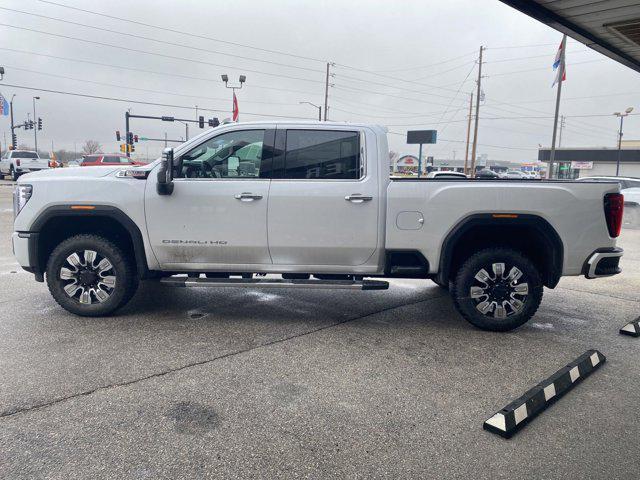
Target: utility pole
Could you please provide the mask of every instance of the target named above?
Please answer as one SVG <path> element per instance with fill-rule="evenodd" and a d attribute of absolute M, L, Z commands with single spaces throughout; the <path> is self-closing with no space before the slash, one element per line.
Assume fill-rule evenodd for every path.
<path fill-rule="evenodd" d="M 472 148 L 471 169 L 471 177 L 475 178 L 476 162 L 477 144 L 480 109 L 481 85 L 482 76 L 482 72 L 483 54 L 484 48 L 482 45 L 479 52 L 477 89 L 476 98 L 475 120 L 473 144 Z"/>
<path fill-rule="evenodd" d="M 469 110 L 467 130 L 466 143 L 465 161 L 464 166 L 464 173 L 468 175 L 468 169 L 469 151 L 470 141 L 471 123 L 473 111 L 473 99 L 474 95 L 472 91 L 470 94 Z"/>
<path fill-rule="evenodd" d="M 329 62 L 327 62 L 326 67 L 325 89 L 324 113 L 324 121 L 327 121 L 328 109 L 328 94 L 330 83 L 329 85 L 330 72 L 330 68 L 333 64 Z"/>
<path fill-rule="evenodd" d="M 561 43 L 561 51 L 559 69 L 557 79 L 558 86 L 557 87 L 557 94 L 555 110 L 554 123 L 552 138 L 552 142 L 550 155 L 549 166 L 547 174 L 547 178 L 551 178 L 551 175 L 555 159 L 556 147 L 556 138 L 560 105 L 561 93 L 565 69 L 565 58 L 567 34 L 564 34 Z"/>

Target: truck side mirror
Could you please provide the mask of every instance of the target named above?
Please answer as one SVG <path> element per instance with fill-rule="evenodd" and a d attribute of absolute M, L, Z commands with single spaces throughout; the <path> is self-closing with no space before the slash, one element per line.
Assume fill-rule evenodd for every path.
<path fill-rule="evenodd" d="M 160 195 L 171 195 L 174 189 L 173 176 L 173 148 L 165 148 L 162 155 L 161 165 L 157 175 L 157 193 Z"/>

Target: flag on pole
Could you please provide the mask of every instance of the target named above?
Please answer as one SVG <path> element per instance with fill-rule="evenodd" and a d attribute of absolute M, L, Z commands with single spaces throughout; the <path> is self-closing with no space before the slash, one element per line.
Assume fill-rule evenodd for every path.
<path fill-rule="evenodd" d="M 553 70 L 556 71 L 556 76 L 552 85 L 552 87 L 561 81 L 566 81 L 566 65 L 565 61 L 566 49 L 566 45 L 564 36 L 557 51 L 553 66 Z"/>
<path fill-rule="evenodd" d="M 236 122 L 239 120 L 239 110 L 237 98 L 234 90 L 233 95 L 233 121 Z"/>
<path fill-rule="evenodd" d="M 0 93 L 0 114 L 4 116 L 8 116 L 10 108 L 9 109 L 9 104 L 5 98 Z"/>

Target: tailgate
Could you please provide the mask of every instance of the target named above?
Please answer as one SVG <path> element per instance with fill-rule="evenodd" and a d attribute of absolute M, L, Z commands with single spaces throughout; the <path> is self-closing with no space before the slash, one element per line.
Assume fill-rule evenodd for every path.
<path fill-rule="evenodd" d="M 49 158 L 24 158 L 16 155 L 15 160 L 20 159 L 20 169 L 43 169 L 49 167 Z"/>

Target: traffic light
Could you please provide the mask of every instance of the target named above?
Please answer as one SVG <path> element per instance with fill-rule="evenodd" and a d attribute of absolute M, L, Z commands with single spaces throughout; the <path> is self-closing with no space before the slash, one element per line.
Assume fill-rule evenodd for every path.
<path fill-rule="evenodd" d="M 132 132 L 128 132 L 127 138 L 127 142 L 128 144 L 132 144 L 133 142 L 133 134 Z"/>
<path fill-rule="evenodd" d="M 121 135 L 119 130 L 116 130 L 115 132 L 117 141 L 121 141 Z"/>
<path fill-rule="evenodd" d="M 220 125 L 218 118 L 213 118 L 208 120 L 208 125 L 212 127 L 216 127 Z"/>
<path fill-rule="evenodd" d="M 126 151 L 126 145 L 124 144 L 120 144 L 120 150 L 122 153 L 126 153 L 127 149 Z"/>
<path fill-rule="evenodd" d="M 41 117 L 38 117 L 37 126 L 37 130 L 42 130 L 42 128 L 43 122 Z"/>
<path fill-rule="evenodd" d="M 128 146 L 127 144 L 127 151 L 130 153 L 135 152 L 135 146 L 133 144 L 129 144 Z"/>
<path fill-rule="evenodd" d="M 14 150 L 17 146 L 18 141 L 17 138 L 17 134 L 13 133 L 12 134 L 12 146 Z"/>
<path fill-rule="evenodd" d="M 137 134 L 135 134 L 133 138 L 135 143 L 138 143 L 138 140 L 139 138 Z"/>
<path fill-rule="evenodd" d="M 204 128 L 204 116 L 199 116 L 198 122 L 199 124 L 199 128 Z"/>
<path fill-rule="evenodd" d="M 34 122 L 35 121 L 31 120 L 29 122 L 29 129 L 34 129 Z"/>

